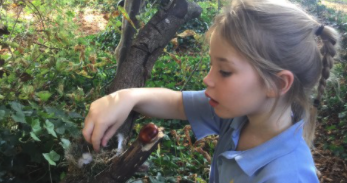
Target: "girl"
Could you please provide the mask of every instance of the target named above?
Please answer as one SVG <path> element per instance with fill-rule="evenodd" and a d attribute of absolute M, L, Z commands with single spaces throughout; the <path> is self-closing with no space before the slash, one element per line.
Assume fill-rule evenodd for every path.
<path fill-rule="evenodd" d="M 197 140 L 212 134 L 219 134 L 219 141 L 216 147 L 210 174 L 210 182 L 222 183 L 237 182 L 277 182 L 281 183 L 290 182 L 318 182 L 312 157 L 309 147 L 313 139 L 315 128 L 315 116 L 309 111 L 314 111 L 310 100 L 311 91 L 318 81 L 318 94 L 313 106 L 318 107 L 333 61 L 337 39 L 337 32 L 332 28 L 320 24 L 296 6 L 284 0 L 233 0 L 230 6 L 226 8 L 222 14 L 218 15 L 208 33 L 210 40 L 210 46 L 211 68 L 204 81 L 207 87 L 206 91 L 193 91 L 179 92 L 161 88 L 125 89 L 99 99 L 92 103 L 88 115 L 85 120 L 83 135 L 88 142 L 92 143 L 95 150 L 99 150 L 100 144 L 104 146 L 125 120 L 131 110 L 154 117 L 163 118 L 189 120 Z M 320 55 L 317 45 L 316 39 L 319 35 L 323 44 Z"/>

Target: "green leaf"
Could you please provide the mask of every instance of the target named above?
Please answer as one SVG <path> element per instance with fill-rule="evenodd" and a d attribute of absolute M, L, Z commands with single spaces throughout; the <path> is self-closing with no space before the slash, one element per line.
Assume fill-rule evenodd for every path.
<path fill-rule="evenodd" d="M 6 112 L 4 110 L 0 110 L 0 120 L 4 119 L 5 115 Z"/>
<path fill-rule="evenodd" d="M 4 98 L 4 96 L 0 94 L 0 100 L 3 100 Z"/>
<path fill-rule="evenodd" d="M 41 101 L 45 102 L 50 98 L 52 94 L 50 92 L 46 91 L 39 91 L 41 92 L 37 92 L 36 94 L 40 99 Z"/>
<path fill-rule="evenodd" d="M 342 112 L 338 114 L 338 118 L 340 118 L 341 119 L 346 117 L 347 112 Z"/>
<path fill-rule="evenodd" d="M 122 26 L 122 22 L 118 20 L 115 25 L 117 27 L 121 27 Z"/>
<path fill-rule="evenodd" d="M 34 132 L 30 132 L 30 136 L 36 141 L 41 141 L 36 135 Z"/>
<path fill-rule="evenodd" d="M 19 104 L 21 103 L 15 102 L 10 102 L 11 108 L 16 111 L 18 112 L 22 112 L 23 105 Z"/>
<path fill-rule="evenodd" d="M 18 111 L 14 114 L 12 114 L 11 118 L 12 116 L 12 118 L 15 122 L 26 123 L 25 116 L 23 112 L 23 111 Z"/>
<path fill-rule="evenodd" d="M 68 11 L 67 13 L 66 11 L 66 15 L 72 18 L 75 16 L 73 12 L 72 11 Z"/>
<path fill-rule="evenodd" d="M 58 127 L 57 126 L 55 130 L 58 134 L 63 135 L 65 133 L 66 129 L 64 124 Z"/>
<path fill-rule="evenodd" d="M 46 124 L 45 127 L 48 132 L 48 133 L 57 138 L 57 136 L 54 130 L 54 124 L 48 120 L 46 120 L 45 123 Z"/>
<path fill-rule="evenodd" d="M 56 166 L 56 163 L 54 163 L 60 159 L 60 155 L 58 154 L 53 150 L 48 153 L 43 153 L 44 158 L 48 161 L 50 165 Z"/>
<path fill-rule="evenodd" d="M 40 125 L 40 123 L 39 119 L 35 119 L 32 124 L 31 127 L 32 125 L 32 132 L 36 134 L 37 133 L 41 131 L 42 129 Z"/>
<path fill-rule="evenodd" d="M 79 114 L 75 112 L 71 112 L 67 115 L 69 115 L 69 117 L 74 119 L 75 118 L 82 119 L 83 117 Z"/>
<path fill-rule="evenodd" d="M 67 149 L 69 147 L 71 143 L 68 139 L 62 138 L 60 144 L 64 149 Z"/>
<path fill-rule="evenodd" d="M 124 8 L 120 6 L 118 6 L 118 10 L 120 10 L 124 18 L 132 25 L 135 30 L 137 30 L 137 29 L 134 23 L 133 22 L 130 18 L 128 14 Z"/>
<path fill-rule="evenodd" d="M 65 117 L 66 115 L 64 111 L 60 109 L 58 109 L 54 107 L 45 106 L 44 108 L 47 113 L 52 114 L 56 117 L 61 118 Z"/>
<path fill-rule="evenodd" d="M 60 180 L 62 180 L 66 177 L 66 173 L 64 172 L 63 171 L 60 175 Z"/>

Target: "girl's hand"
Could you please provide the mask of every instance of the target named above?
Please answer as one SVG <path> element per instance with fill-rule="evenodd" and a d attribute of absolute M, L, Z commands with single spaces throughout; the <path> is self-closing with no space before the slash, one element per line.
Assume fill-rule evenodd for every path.
<path fill-rule="evenodd" d="M 115 133 L 124 122 L 132 110 L 148 116 L 166 119 L 180 119 L 185 120 L 186 118 L 183 107 L 182 93 L 163 88 L 134 88 L 132 89 L 126 89 L 120 90 L 110 95 L 108 95 L 93 102 L 90 107 L 90 110 L 85 120 L 85 125 L 83 131 L 83 135 L 87 142 L 92 144 L 95 151 L 99 151 L 100 142 L 102 146 L 106 146 L 108 141 Z"/>
<path fill-rule="evenodd" d="M 115 133 L 118 129 L 124 122 L 133 108 L 134 104 L 130 97 L 126 97 L 126 92 L 124 92 L 119 91 L 101 98 L 95 101 L 91 104 L 89 112 L 85 120 L 85 125 L 83 129 L 83 135 L 86 141 L 92 144 L 95 151 L 99 151 L 100 148 L 100 144 L 105 147 L 108 141 Z"/>

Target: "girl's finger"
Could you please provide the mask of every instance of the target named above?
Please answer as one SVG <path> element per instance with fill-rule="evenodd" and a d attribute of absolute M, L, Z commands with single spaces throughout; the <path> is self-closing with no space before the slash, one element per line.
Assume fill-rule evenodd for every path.
<path fill-rule="evenodd" d="M 100 147 L 101 140 L 103 137 L 105 132 L 108 128 L 110 126 L 108 126 L 104 124 L 96 124 L 94 127 L 94 128 L 91 139 L 92 144 L 95 151 L 99 151 Z"/>
<path fill-rule="evenodd" d="M 108 142 L 110 138 L 112 138 L 114 134 L 115 134 L 118 129 L 118 126 L 114 125 L 110 127 L 106 132 L 103 138 L 102 139 L 102 146 L 105 147 L 106 147 Z"/>
<path fill-rule="evenodd" d="M 87 117 L 85 120 L 85 123 L 82 133 L 85 139 L 88 143 L 91 143 L 91 138 L 94 127 L 94 122 L 92 121 Z"/>

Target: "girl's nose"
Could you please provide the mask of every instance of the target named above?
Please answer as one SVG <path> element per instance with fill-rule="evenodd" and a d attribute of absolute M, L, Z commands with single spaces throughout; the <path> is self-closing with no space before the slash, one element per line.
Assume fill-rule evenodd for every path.
<path fill-rule="evenodd" d="M 212 67 L 209 72 L 205 77 L 203 80 L 204 84 L 208 87 L 213 87 L 214 85 L 214 83 L 212 77 Z"/>

